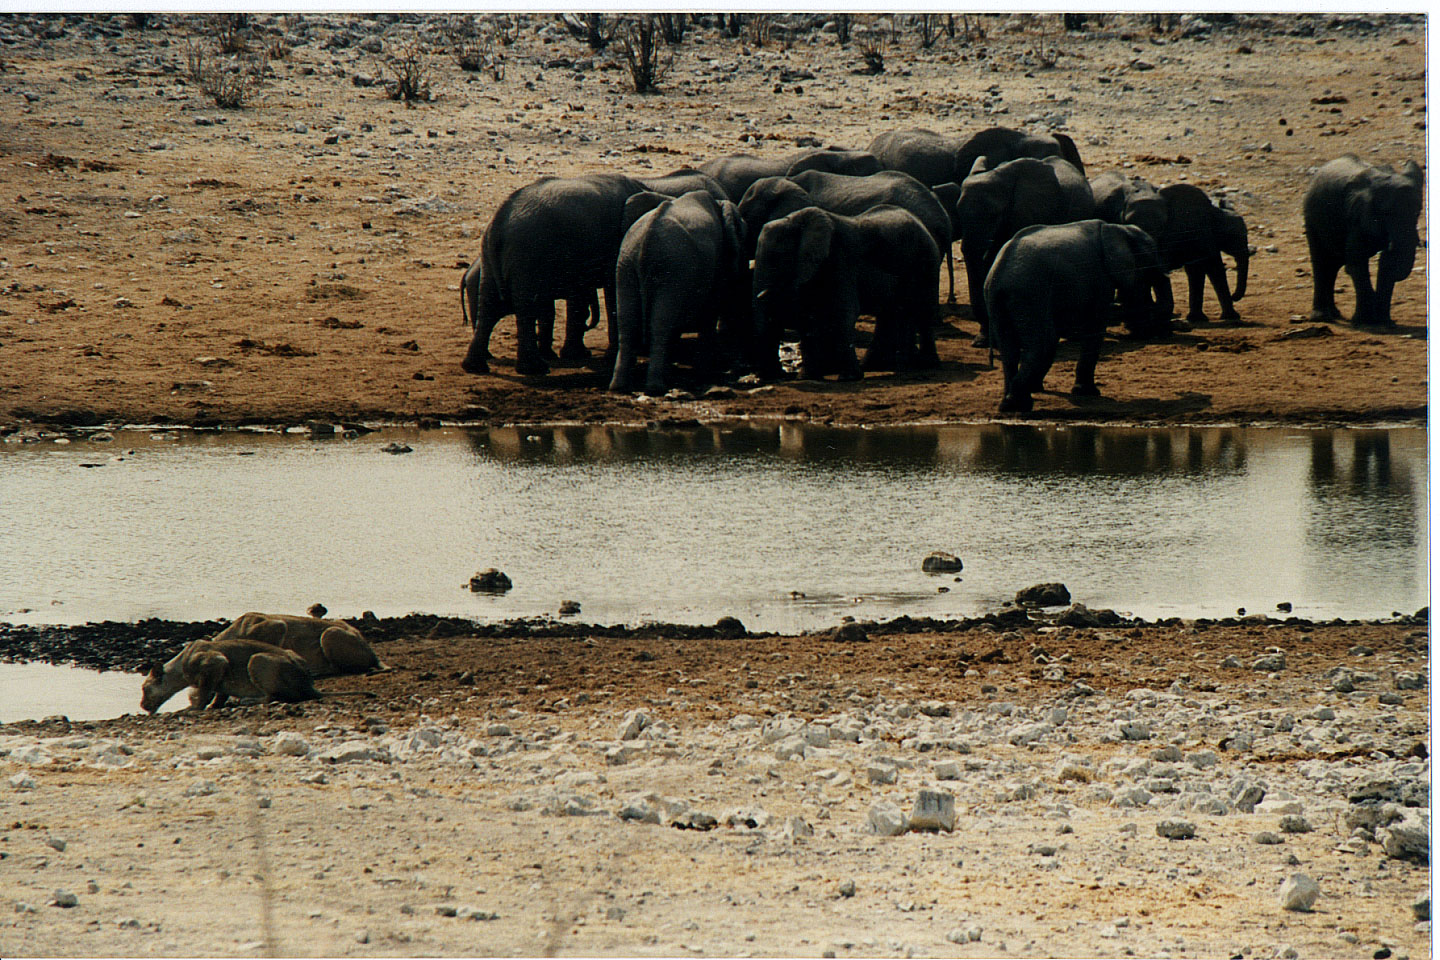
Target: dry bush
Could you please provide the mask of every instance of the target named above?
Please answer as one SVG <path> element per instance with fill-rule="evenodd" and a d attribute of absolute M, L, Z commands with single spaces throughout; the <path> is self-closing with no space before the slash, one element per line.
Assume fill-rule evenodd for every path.
<path fill-rule="evenodd" d="M 514 44 L 519 36 L 522 25 L 520 15 L 504 14 L 487 14 L 480 17 L 493 29 L 496 39 L 504 46 L 510 46 Z"/>
<path fill-rule="evenodd" d="M 583 14 L 567 14 L 559 14 L 560 21 L 575 38 L 582 40 L 592 49 L 598 51 L 605 49 L 617 34 L 617 25 L 614 19 L 606 15 L 597 13 Z"/>
<path fill-rule="evenodd" d="M 473 18 L 466 16 L 451 17 L 445 28 L 445 34 L 450 45 L 451 53 L 457 65 L 463 70 L 469 72 L 488 71 L 497 82 L 504 77 L 504 59 L 497 49 L 496 31 L 490 25 L 477 23 Z"/>
<path fill-rule="evenodd" d="M 246 34 L 249 24 L 248 13 L 222 13 L 212 15 L 209 19 L 209 29 L 218 46 L 220 53 L 227 55 L 234 55 L 244 52 L 247 48 Z"/>
<path fill-rule="evenodd" d="M 636 93 L 644 93 L 656 88 L 660 79 L 669 72 L 674 62 L 673 52 L 661 59 L 661 38 L 657 14 L 641 14 L 634 17 L 624 18 L 617 29 L 617 38 L 621 46 L 622 58 L 628 67 Z"/>
<path fill-rule="evenodd" d="M 938 38 L 941 25 L 941 18 L 939 14 L 919 14 L 916 18 L 922 49 L 930 49 Z"/>
<path fill-rule="evenodd" d="M 749 41 L 756 47 L 763 47 L 770 38 L 773 25 L 773 15 L 757 13 L 747 15 L 746 30 Z"/>
<path fill-rule="evenodd" d="M 834 21 L 836 28 L 836 36 L 838 44 L 842 47 L 846 46 L 850 41 L 853 22 L 853 14 L 842 13 L 834 15 Z"/>
<path fill-rule="evenodd" d="M 428 101 L 432 99 L 425 45 L 416 36 L 397 43 L 385 54 L 381 67 L 390 78 L 386 88 L 389 99 L 403 101 L 408 105 L 416 101 Z"/>
<path fill-rule="evenodd" d="M 856 34 L 857 47 L 865 66 L 860 72 L 875 75 L 885 72 L 884 59 L 884 50 L 885 42 L 883 33 L 873 28 L 868 28 Z"/>
<path fill-rule="evenodd" d="M 265 47 L 265 55 L 270 60 L 287 60 L 291 52 L 291 45 L 282 37 L 276 37 Z"/>
<path fill-rule="evenodd" d="M 683 42 L 687 27 L 688 13 L 663 13 L 658 15 L 660 30 L 667 44 L 676 45 Z"/>
<path fill-rule="evenodd" d="M 186 47 L 186 76 L 221 109 L 239 109 L 251 100 L 263 84 L 269 60 L 264 50 L 250 57 L 242 58 L 238 56 L 224 57 L 209 49 L 205 41 L 191 38 Z"/>

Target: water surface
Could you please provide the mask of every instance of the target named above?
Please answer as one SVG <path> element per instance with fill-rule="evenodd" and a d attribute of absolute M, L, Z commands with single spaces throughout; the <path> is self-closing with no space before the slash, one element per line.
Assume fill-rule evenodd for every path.
<path fill-rule="evenodd" d="M 709 622 L 733 614 L 752 629 L 797 630 L 832 625 L 843 617 L 968 616 L 992 609 L 1027 584 L 1058 579 L 1083 603 L 1150 618 L 1272 612 L 1285 601 L 1304 617 L 1383 617 L 1428 603 L 1427 448 L 1422 429 L 1324 430 L 1195 427 L 1158 429 L 1000 425 L 855 429 L 773 425 L 682 429 L 564 427 L 385 432 L 351 440 L 256 434 L 117 433 L 114 442 L 0 444 L 0 620 L 27 622 L 232 617 L 248 609 L 300 612 L 319 600 L 338 616 L 424 612 L 490 619 L 555 614 L 564 599 L 581 603 L 580 620 Z M 497 598 L 462 589 L 474 572 L 494 566 L 508 573 L 516 588 Z M 922 574 L 920 560 L 939 548 L 964 559 L 960 577 Z M 402 456 L 381 451 L 397 439 L 415 448 Z"/>

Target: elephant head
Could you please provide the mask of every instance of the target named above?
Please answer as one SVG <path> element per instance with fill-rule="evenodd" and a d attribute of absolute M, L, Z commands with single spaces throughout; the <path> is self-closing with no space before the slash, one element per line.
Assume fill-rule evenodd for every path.
<path fill-rule="evenodd" d="M 1372 192 L 1362 196 L 1362 203 L 1368 207 L 1362 214 L 1381 235 L 1382 243 L 1377 271 L 1377 282 L 1396 283 L 1408 277 L 1412 269 L 1419 240 L 1417 226 L 1422 204 L 1423 171 L 1414 161 L 1408 161 L 1398 173 L 1388 173 L 1377 179 Z"/>
<path fill-rule="evenodd" d="M 809 207 L 767 224 L 761 229 L 757 242 L 752 285 L 754 306 L 753 319 L 757 340 L 762 356 L 758 358 L 762 369 L 775 366 L 774 347 L 784 326 L 805 326 L 810 323 L 806 315 L 819 297 L 806 290 L 821 274 L 830 256 L 835 233 L 834 221 L 830 215 L 816 207 Z"/>
<path fill-rule="evenodd" d="M 767 177 L 757 181 L 748 188 L 739 203 L 737 210 L 750 246 L 746 249 L 747 257 L 754 257 L 754 246 L 763 227 L 767 224 L 813 204 L 808 193 L 796 183 L 784 177 Z"/>
<path fill-rule="evenodd" d="M 1100 224 L 1100 256 L 1106 275 L 1119 291 L 1121 302 L 1133 318 L 1140 318 L 1148 301 L 1149 280 L 1160 270 L 1161 262 L 1158 246 L 1148 233 L 1135 225 Z"/>
<path fill-rule="evenodd" d="M 1239 301 L 1245 296 L 1248 277 L 1248 268 L 1251 251 L 1248 241 L 1248 228 L 1244 219 L 1222 200 L 1217 206 L 1217 231 L 1220 251 L 1232 257 L 1235 263 L 1236 281 L 1231 294 L 1232 300 Z"/>
<path fill-rule="evenodd" d="M 638 220 L 647 213 L 665 203 L 674 199 L 670 196 L 652 191 L 642 191 L 629 197 L 624 204 L 622 217 L 621 236 L 623 237 Z"/>
<path fill-rule="evenodd" d="M 957 208 L 962 250 L 968 261 L 973 257 L 988 263 L 998 252 L 999 247 L 1019 229 L 1032 224 L 1050 222 L 1050 212 L 1065 208 L 1066 198 L 1055 172 L 1042 161 L 1031 158 L 1021 158 L 992 167 L 988 158 L 983 156 L 977 159 L 963 182 Z"/>

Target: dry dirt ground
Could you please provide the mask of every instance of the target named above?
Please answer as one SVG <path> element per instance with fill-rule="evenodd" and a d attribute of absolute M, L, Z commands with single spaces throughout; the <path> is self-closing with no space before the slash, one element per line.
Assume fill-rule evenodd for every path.
<path fill-rule="evenodd" d="M 693 634 L 442 636 L 419 631 L 380 645 L 390 673 L 321 681 L 322 690 L 376 694 L 293 707 L 242 706 L 207 714 L 0 726 L 0 953 L 5 956 L 602 955 L 1429 957 L 1429 928 L 1413 907 L 1430 880 L 1397 838 L 1428 796 L 1427 629 L 1423 622 L 1312 625 L 1247 623 L 872 631 L 867 643 L 816 636 L 694 639 Z M 182 82 L 186 20 L 94 40 L 82 23 L 36 41 L 21 17 L 1 18 L 0 236 L 0 422 L 295 423 L 310 419 L 620 420 L 768 415 L 866 423 L 989 418 L 1001 391 L 960 309 L 936 374 L 779 386 L 691 403 L 605 396 L 599 372 L 563 367 L 541 381 L 512 376 L 513 323 L 497 329 L 495 375 L 465 376 L 457 284 L 497 203 L 536 176 L 612 169 L 653 174 L 739 150 L 775 155 L 806 139 L 861 146 L 882 129 L 922 125 L 958 134 L 996 123 L 1070 132 L 1093 172 L 1127 164 L 1159 185 L 1186 179 L 1236 203 L 1258 248 L 1240 325 L 1208 325 L 1159 343 L 1110 342 L 1099 373 L 1106 399 L 1078 406 L 1061 392 L 1037 396 L 1037 416 L 1118 421 L 1423 421 L 1426 414 L 1425 250 L 1395 298 L 1396 327 L 1285 340 L 1311 299 L 1298 205 L 1311 167 L 1346 151 L 1391 164 L 1424 154 L 1424 24 L 1371 17 L 1248 18 L 1205 39 L 1153 34 L 1141 18 L 1108 21 L 1087 35 L 1038 34 L 1035 21 L 987 16 L 985 40 L 919 50 L 912 34 L 887 50 L 885 75 L 857 77 L 858 55 L 827 36 L 755 46 L 707 30 L 685 41 L 659 95 L 630 94 L 624 72 L 532 14 L 496 83 L 432 59 L 434 101 L 409 110 L 352 79 L 381 71 L 362 43 L 412 29 L 393 21 L 317 15 L 253 107 L 222 112 Z M 954 795 L 955 831 L 878 836 L 865 827 L 889 802 L 907 814 L 922 788 Z M 1281 910 L 1280 885 L 1301 872 L 1320 886 L 1312 913 Z M 1193 840 L 1158 836 L 1167 820 L 1188 821 Z M 1050 386 L 1064 390 L 1071 367 L 1063 350 Z M 1284 669 L 1251 669 L 1278 648 Z M 300 39 L 299 21 L 261 18 Z M 1053 69 L 1038 65 L 1041 45 L 1060 53 Z"/>
<path fill-rule="evenodd" d="M 1082 34 L 1059 34 L 1056 18 L 983 17 L 988 36 L 970 43 L 944 37 L 926 51 L 911 30 L 885 49 L 885 74 L 858 77 L 859 53 L 820 33 L 758 45 L 708 29 L 691 32 L 657 95 L 632 94 L 626 70 L 572 38 L 548 16 L 530 15 L 505 55 L 505 79 L 464 73 L 443 53 L 427 61 L 435 100 L 410 109 L 354 79 L 382 76 L 381 56 L 361 46 L 393 51 L 415 24 L 340 16 L 260 19 L 296 42 L 252 106 L 220 111 L 185 80 L 185 42 L 201 21 L 170 16 L 143 34 L 111 17 L 100 36 L 76 17 L 44 41 L 18 29 L 32 18 L 3 17 L 0 132 L 0 421 L 297 422 L 313 418 L 621 421 L 724 416 L 789 416 L 843 423 L 989 418 L 998 403 L 1001 375 L 971 343 L 973 323 L 952 315 L 938 373 L 913 376 L 871 375 L 861 384 L 799 383 L 697 403 L 652 404 L 604 394 L 605 375 L 583 367 L 560 368 L 541 381 L 513 376 L 513 320 L 496 330 L 494 375 L 470 377 L 458 368 L 469 337 L 460 320 L 458 283 L 495 208 L 509 192 L 538 177 L 608 170 L 651 175 L 741 150 L 772 156 L 812 141 L 863 147 L 880 131 L 924 125 L 957 136 L 995 124 L 1069 132 L 1093 174 L 1119 166 L 1161 185 L 1183 180 L 1230 199 L 1249 222 L 1256 254 L 1241 324 L 1202 326 L 1159 343 L 1109 342 L 1099 372 L 1105 399 L 1077 404 L 1067 393 L 1073 354 L 1063 352 L 1034 416 L 1128 422 L 1419 420 L 1426 414 L 1426 255 L 1396 292 L 1393 330 L 1326 327 L 1314 339 L 1281 339 L 1305 328 L 1311 289 L 1299 204 L 1312 168 L 1344 152 L 1391 164 L 1425 156 L 1425 48 L 1423 17 L 1250 16 L 1198 36 L 1153 32 L 1145 17 L 1111 17 Z M 1341 277 L 1341 306 L 1349 310 L 1348 279 Z"/>
<path fill-rule="evenodd" d="M 1386 854 L 1387 831 L 1372 822 L 1383 797 L 1428 797 L 1426 696 L 1396 683 L 1429 665 L 1424 623 L 1312 625 L 1253 620 L 1079 629 L 1034 626 L 881 633 L 856 643 L 821 636 L 679 640 L 661 635 L 396 639 L 378 648 L 391 673 L 321 681 L 325 691 L 370 690 L 377 698 L 89 722 L 0 726 L 0 857 L 0 935 L 7 956 L 96 955 L 639 955 L 1428 957 L 1428 923 L 1417 925 L 1411 904 L 1428 892 L 1427 868 Z M 921 788 L 955 796 L 954 832 L 878 836 L 865 829 L 871 808 L 889 802 L 908 812 Z M 1293 873 L 1309 875 L 1321 890 L 1313 912 L 1282 911 L 1277 891 Z M 1286 652 L 1285 670 L 1255 673 L 1251 663 L 1275 648 Z M 1194 840 L 1164 839 L 1156 828 L 1178 818 L 1194 827 Z M 648 720 L 636 738 L 621 739 L 637 708 Z M 1262 786 L 1261 806 L 1243 813 L 1242 792 Z M 1371 810 L 1371 835 L 1354 833 Z"/>

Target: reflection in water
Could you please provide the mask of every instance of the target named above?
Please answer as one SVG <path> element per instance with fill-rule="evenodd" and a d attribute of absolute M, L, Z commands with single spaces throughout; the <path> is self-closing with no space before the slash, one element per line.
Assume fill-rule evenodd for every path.
<path fill-rule="evenodd" d="M 0 510 L 0 619 L 51 622 L 153 616 L 200 620 L 256 609 L 299 612 L 319 600 L 341 616 L 419 611 L 492 619 L 555 614 L 562 599 L 578 600 L 587 622 L 712 621 L 733 613 L 753 629 L 797 630 L 833 624 L 839 617 L 966 616 L 992 609 L 1030 583 L 1060 579 L 1081 602 L 1146 616 L 1214 616 L 1290 602 L 1301 617 L 1379 616 L 1424 605 L 1428 592 L 1426 451 L 1424 430 L 1317 431 L 1218 427 L 1121 429 L 1087 426 L 996 425 L 853 429 L 786 423 L 644 427 L 569 426 L 430 431 L 390 430 L 353 441 L 231 434 L 164 443 L 130 431 L 111 445 L 0 444 L 0 495 L 24 508 Z M 503 597 L 478 597 L 460 589 L 473 572 L 494 565 L 517 585 Z M 956 553 L 966 562 L 961 579 L 923 575 L 919 559 L 936 548 Z M 407 440 L 415 452 L 398 458 L 380 451 L 391 439 Z M 74 503 L 105 505 L 81 516 Z"/>

